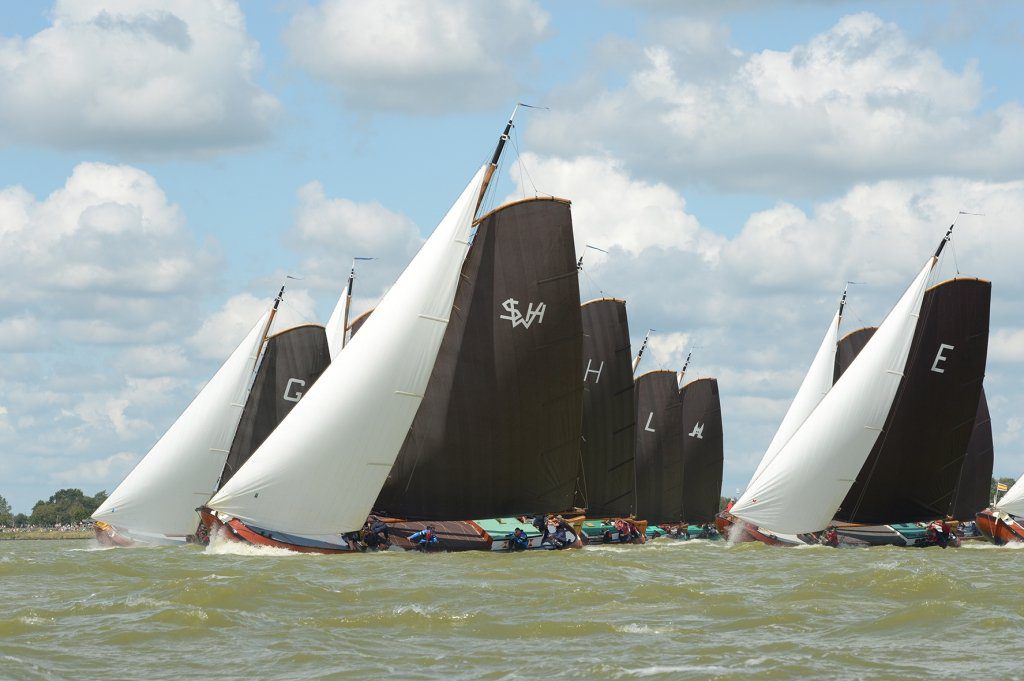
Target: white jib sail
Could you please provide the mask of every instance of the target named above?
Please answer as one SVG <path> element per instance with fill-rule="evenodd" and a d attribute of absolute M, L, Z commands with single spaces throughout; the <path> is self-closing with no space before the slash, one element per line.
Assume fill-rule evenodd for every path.
<path fill-rule="evenodd" d="M 937 259 L 933 257 L 927 263 L 853 363 L 786 442 L 756 480 L 752 482 L 731 510 L 733 514 L 751 523 L 774 531 L 792 534 L 822 530 L 827 526 L 853 483 L 882 430 L 903 374 L 929 275 Z"/>
<path fill-rule="evenodd" d="M 1024 476 L 1021 476 L 1010 488 L 1002 498 L 995 505 L 996 509 L 1005 513 L 1017 516 L 1024 516 Z"/>
<path fill-rule="evenodd" d="M 751 479 L 751 485 L 758 479 L 765 469 L 775 458 L 783 446 L 792 436 L 831 388 L 833 383 L 835 357 L 837 349 L 839 328 L 841 320 L 841 312 L 837 311 L 825 334 L 820 346 L 791 404 L 765 454 Z"/>
<path fill-rule="evenodd" d="M 330 359 L 333 361 L 344 345 L 344 338 L 346 331 L 344 327 L 348 309 L 348 302 L 349 286 L 347 284 L 333 311 L 325 328 L 327 339 Z"/>
<path fill-rule="evenodd" d="M 261 528 L 316 539 L 337 540 L 337 533 L 361 528 L 392 466 L 421 401 L 451 312 L 484 172 L 482 167 L 368 320 L 288 416 L 208 504 L 211 508 Z"/>
<path fill-rule="evenodd" d="M 196 531 L 199 521 L 195 508 L 207 502 L 214 492 L 240 419 L 255 361 L 268 320 L 269 310 L 261 318 L 211 379 L 167 431 L 93 515 L 93 519 L 105 521 L 135 538 L 166 538 L 182 540 Z"/>

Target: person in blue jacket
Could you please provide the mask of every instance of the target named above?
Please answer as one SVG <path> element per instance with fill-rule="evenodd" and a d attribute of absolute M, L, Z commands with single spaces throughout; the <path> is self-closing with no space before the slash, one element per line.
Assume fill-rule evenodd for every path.
<path fill-rule="evenodd" d="M 507 535 L 509 542 L 509 551 L 519 551 L 529 549 L 529 539 L 527 534 L 521 528 L 517 527 L 512 534 Z"/>
<path fill-rule="evenodd" d="M 409 541 L 417 545 L 417 548 L 422 551 L 430 550 L 436 548 L 438 543 L 438 538 L 432 525 L 428 525 L 425 529 L 415 533 L 409 537 Z"/>

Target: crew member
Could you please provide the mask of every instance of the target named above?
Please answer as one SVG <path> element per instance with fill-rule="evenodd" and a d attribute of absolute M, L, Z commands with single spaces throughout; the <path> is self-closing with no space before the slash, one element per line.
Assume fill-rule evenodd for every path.
<path fill-rule="evenodd" d="M 510 551 L 519 551 L 529 549 L 529 539 L 526 533 L 520 527 L 516 527 L 513 533 L 508 536 L 509 541 L 508 545 Z"/>
<path fill-rule="evenodd" d="M 368 547 L 382 549 L 387 548 L 390 544 L 389 527 L 385 523 L 375 516 L 371 516 L 367 523 L 366 531 L 364 537 L 364 541 Z"/>
<path fill-rule="evenodd" d="M 839 543 L 839 537 L 836 528 L 833 524 L 826 531 L 822 539 L 822 543 L 827 546 L 834 547 L 838 547 Z"/>
<path fill-rule="evenodd" d="M 417 548 L 422 551 L 427 551 L 436 548 L 438 544 L 438 539 L 432 525 L 428 525 L 425 529 L 415 533 L 409 537 L 409 541 L 417 545 Z"/>

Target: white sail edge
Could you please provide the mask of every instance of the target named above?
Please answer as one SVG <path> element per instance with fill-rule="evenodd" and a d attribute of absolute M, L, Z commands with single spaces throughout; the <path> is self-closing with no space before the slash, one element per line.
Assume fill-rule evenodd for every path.
<path fill-rule="evenodd" d="M 347 284 L 334 308 L 325 328 L 328 345 L 330 359 L 333 361 L 344 345 L 344 339 L 346 331 L 345 326 L 345 320 L 348 315 L 348 300 L 350 284 Z"/>
<path fill-rule="evenodd" d="M 305 536 L 321 536 L 356 529 L 363 524 L 391 468 L 420 403 L 423 395 L 447 324 L 437 321 L 449 317 L 485 170 L 481 168 L 361 329 L 287 417 L 208 504 L 212 509 L 260 528 Z"/>
<path fill-rule="evenodd" d="M 816 354 L 800 386 L 766 452 L 754 473 L 749 484 L 754 484 L 788 441 L 832 387 L 841 316 L 841 308 L 835 314 L 824 336 Z"/>
<path fill-rule="evenodd" d="M 240 419 L 253 368 L 253 358 L 258 352 L 269 316 L 269 310 L 260 319 L 178 418 L 93 515 L 93 519 L 106 521 L 129 535 L 141 538 L 165 536 L 182 540 L 195 532 L 199 519 L 194 508 L 205 503 L 214 492 Z"/>
<path fill-rule="evenodd" d="M 904 371 L 929 276 L 937 258 L 931 257 L 852 365 L 821 400 L 754 483 L 749 486 L 731 510 L 732 514 L 748 522 L 777 532 L 796 534 L 821 530 L 828 525 L 854 481 L 882 430 Z"/>
<path fill-rule="evenodd" d="M 994 506 L 998 510 L 1011 515 L 1020 516 L 1024 515 L 1024 476 L 1020 477 Z"/>

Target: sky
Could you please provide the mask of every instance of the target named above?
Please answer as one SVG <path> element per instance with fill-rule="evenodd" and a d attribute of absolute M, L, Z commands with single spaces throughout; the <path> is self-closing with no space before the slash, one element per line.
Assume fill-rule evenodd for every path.
<path fill-rule="evenodd" d="M 993 293 L 986 389 L 992 414 L 997 475 L 1018 476 L 1024 468 L 1024 314 L 1019 260 L 1024 253 L 1024 87 L 1018 75 L 1024 44 L 1024 7 L 1012 2 L 878 2 L 606 0 L 599 2 L 377 0 L 251 0 L 79 0 L 0 4 L 0 263 L 5 276 L 0 310 L 0 493 L 21 513 L 62 486 L 111 491 L 157 440 L 264 310 L 290 273 L 281 322 L 325 321 L 341 292 L 352 256 L 376 257 L 360 267 L 354 310 L 373 306 L 491 151 L 516 101 L 548 108 L 521 110 L 488 205 L 538 194 L 571 199 L 578 252 L 588 252 L 580 289 L 585 300 L 602 294 L 626 298 L 634 349 L 648 328 L 656 329 L 641 369 L 678 368 L 692 349 L 689 377 L 719 378 L 725 433 L 724 494 L 744 488 L 804 375 L 847 281 L 853 281 L 844 330 L 878 324 L 962 210 L 955 232 L 934 280 L 960 275 L 990 279 Z"/>

